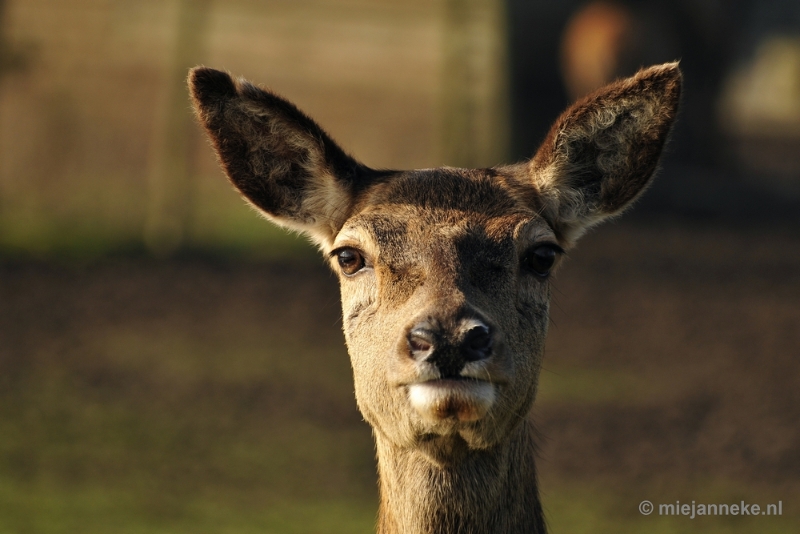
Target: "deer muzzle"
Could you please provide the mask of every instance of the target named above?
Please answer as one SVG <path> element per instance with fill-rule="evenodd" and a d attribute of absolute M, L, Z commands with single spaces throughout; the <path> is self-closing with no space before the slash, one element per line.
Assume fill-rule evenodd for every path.
<path fill-rule="evenodd" d="M 450 328 L 443 327 L 440 323 L 429 318 L 415 324 L 408 330 L 407 337 L 408 355 L 415 363 L 418 370 L 418 380 L 408 385 L 408 397 L 411 405 L 423 419 L 433 422 L 452 420 L 463 422 L 472 422 L 483 418 L 495 402 L 496 386 L 491 382 L 488 367 L 494 354 L 495 338 L 493 329 L 480 318 L 464 318 Z"/>

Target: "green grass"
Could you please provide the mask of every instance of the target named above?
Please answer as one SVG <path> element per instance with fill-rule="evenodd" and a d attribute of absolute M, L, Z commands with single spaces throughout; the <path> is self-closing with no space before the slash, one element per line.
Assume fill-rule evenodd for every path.
<path fill-rule="evenodd" d="M 335 311 L 334 281 L 299 268 L 295 278 L 283 277 L 281 291 L 254 287 L 272 271 L 265 266 L 192 266 L 190 261 L 159 264 L 149 261 L 98 268 L 90 276 L 67 275 L 50 265 L 39 280 L 35 268 L 20 275 L 9 269 L 9 279 L 30 284 L 31 297 L 19 292 L 12 311 L 0 315 L 0 334 L 16 344 L 0 346 L 0 534 L 231 533 L 372 533 L 377 506 L 374 448 L 368 427 L 356 413 L 351 372 L 335 312 L 317 315 L 308 302 L 290 302 L 290 297 L 327 302 Z M 685 467 L 641 477 L 548 472 L 548 457 L 540 463 L 543 502 L 552 534 L 783 533 L 800 531 L 794 505 L 800 496 L 795 486 L 745 484 L 740 480 L 703 480 Z M 625 371 L 588 366 L 551 367 L 543 372 L 538 406 L 565 405 L 589 411 L 613 405 L 655 401 L 665 392 Z M 766 504 L 783 500 L 783 517 L 682 517 L 641 516 L 637 508 L 644 498 L 656 503 L 689 502 Z M 51 301 L 69 311 L 49 314 Z M 306 283 L 304 297 L 294 288 L 297 281 Z M 592 446 L 591 454 L 603 454 L 602 448 Z"/>
<path fill-rule="evenodd" d="M 85 338 L 79 335 L 63 347 L 64 338 L 29 354 L 21 368 L 5 368 L 6 376 L 17 373 L 0 391 L 0 533 L 265 533 L 371 533 L 377 509 L 372 440 L 368 428 L 356 416 L 347 361 L 342 344 L 298 343 L 291 334 L 221 323 L 198 338 L 179 328 L 165 328 L 157 321 L 98 328 Z M 300 372 L 313 366 L 318 372 Z"/>
<path fill-rule="evenodd" d="M 543 494 L 544 506 L 551 534 L 693 534 L 721 534 L 725 533 L 748 534 L 781 534 L 800 531 L 800 519 L 791 511 L 791 502 L 796 502 L 796 495 L 781 494 L 774 489 L 747 487 L 732 481 L 708 481 L 689 488 L 679 485 L 658 488 L 643 486 L 636 488 L 620 488 L 619 481 L 609 480 L 604 483 L 596 481 L 588 482 L 545 481 Z M 697 516 L 693 519 L 688 516 L 659 516 L 658 504 L 675 503 L 677 499 L 684 503 L 738 503 L 743 500 L 747 503 L 756 503 L 761 506 L 783 500 L 783 516 Z M 644 499 L 656 504 L 655 511 L 649 515 L 642 515 L 637 508 Z"/>
<path fill-rule="evenodd" d="M 146 225 L 147 196 L 140 191 L 126 191 L 124 175 L 103 177 L 89 176 L 76 177 L 74 181 L 97 185 L 100 190 L 95 193 L 109 202 L 101 203 L 88 193 L 95 192 L 85 184 L 79 195 L 71 191 L 67 194 L 56 195 L 58 209 L 51 209 L 43 192 L 33 192 L 22 200 L 8 198 L 0 207 L 0 257 L 32 257 L 42 259 L 90 260 L 121 253 L 165 255 L 148 243 Z M 184 213 L 174 248 L 166 249 L 169 254 L 190 250 L 259 260 L 316 258 L 318 254 L 309 240 L 295 233 L 284 230 L 265 220 L 257 211 L 246 204 L 227 182 L 223 174 L 192 176 L 191 190 L 181 208 Z"/>
<path fill-rule="evenodd" d="M 72 534 L 76 532 L 115 534 L 161 533 L 222 534 L 226 533 L 345 534 L 367 533 L 373 530 L 376 508 L 372 502 L 354 499 L 296 500 L 243 495 L 241 491 L 214 494 L 208 491 L 189 494 L 167 493 L 156 485 L 149 487 L 140 486 L 114 487 L 91 485 L 21 484 L 0 478 L 0 534 L 35 533 Z"/>
<path fill-rule="evenodd" d="M 235 399 L 197 399 L 192 407 L 193 394 L 178 391 L 172 400 L 162 393 L 146 400 L 123 392 L 117 400 L 103 393 L 70 387 L 68 377 L 42 378 L 41 388 L 5 403 L 0 424 L 0 533 L 68 533 L 205 532 L 346 533 L 371 532 L 376 511 L 372 478 L 372 444 L 365 428 L 332 428 L 300 416 L 295 421 L 281 415 L 250 413 Z"/>
<path fill-rule="evenodd" d="M 546 366 L 541 372 L 537 397 L 537 403 L 585 403 L 622 402 L 634 402 L 649 398 L 660 393 L 652 384 L 644 383 L 635 373 L 614 369 L 563 368 Z"/>
<path fill-rule="evenodd" d="M 800 498 L 795 487 L 788 487 L 782 491 L 765 484 L 748 485 L 736 480 L 698 480 L 682 471 L 643 481 L 625 480 L 608 475 L 599 480 L 577 476 L 567 477 L 546 474 L 546 457 L 541 481 L 542 497 L 551 534 L 682 534 L 686 533 L 721 534 L 725 533 L 748 534 L 774 534 L 800 531 L 800 519 L 792 509 L 792 504 Z M 664 383 L 642 380 L 633 373 L 617 369 L 564 367 L 556 366 L 542 370 L 537 399 L 538 406 L 553 405 L 579 406 L 586 411 L 602 405 L 632 405 L 657 401 L 666 391 Z M 658 504 L 691 503 L 693 499 L 697 503 L 733 504 L 743 502 L 762 506 L 783 500 L 783 516 L 697 516 L 693 519 L 686 516 L 659 516 Z M 649 515 L 642 515 L 637 508 L 644 499 L 655 503 L 655 511 Z"/>

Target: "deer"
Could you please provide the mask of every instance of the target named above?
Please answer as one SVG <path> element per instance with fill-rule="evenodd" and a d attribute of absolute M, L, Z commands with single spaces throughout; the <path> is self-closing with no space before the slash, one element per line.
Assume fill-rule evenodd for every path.
<path fill-rule="evenodd" d="M 224 72 L 201 66 L 191 70 L 187 79 L 196 116 L 207 133 L 224 173 L 246 201 L 273 223 L 305 235 L 318 246 L 339 279 L 344 337 L 352 366 L 357 407 L 372 430 L 376 448 L 380 501 L 376 527 L 379 534 L 464 533 L 546 533 L 546 523 L 537 483 L 536 430 L 529 415 L 536 397 L 549 320 L 551 277 L 580 236 L 600 222 L 622 213 L 650 185 L 678 109 L 682 77 L 677 61 L 642 69 L 631 77 L 610 83 L 577 101 L 557 118 L 535 155 L 524 162 L 479 169 L 445 167 L 404 171 L 371 169 L 346 153 L 318 124 L 285 99 L 268 90 Z"/>

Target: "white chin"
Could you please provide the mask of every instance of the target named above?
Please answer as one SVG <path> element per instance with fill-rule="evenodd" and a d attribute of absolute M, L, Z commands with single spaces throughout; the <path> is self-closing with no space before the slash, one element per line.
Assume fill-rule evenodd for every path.
<path fill-rule="evenodd" d="M 471 422 L 476 421 L 484 417 L 495 401 L 495 387 L 487 381 L 441 379 L 412 384 L 409 387 L 409 401 L 416 411 L 425 419 L 434 422 L 439 422 L 445 420 L 453 420 L 463 422 Z"/>

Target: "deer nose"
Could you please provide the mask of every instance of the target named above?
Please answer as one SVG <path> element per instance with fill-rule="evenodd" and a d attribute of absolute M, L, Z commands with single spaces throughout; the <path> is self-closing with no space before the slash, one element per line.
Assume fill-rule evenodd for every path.
<path fill-rule="evenodd" d="M 490 327 L 478 320 L 470 319 L 462 322 L 459 327 L 450 335 L 444 332 L 440 332 L 427 321 L 418 324 L 410 329 L 407 335 L 407 343 L 411 357 L 418 362 L 426 361 L 435 364 L 445 376 L 458 376 L 465 364 L 471 362 L 488 359 L 492 355 L 493 347 L 493 334 Z"/>
<path fill-rule="evenodd" d="M 489 358 L 491 356 L 493 345 L 493 341 L 490 329 L 487 325 L 481 323 L 474 326 L 467 332 L 461 345 L 464 356 L 467 362 L 477 361 Z"/>
<path fill-rule="evenodd" d="M 416 326 L 410 330 L 407 337 L 408 343 L 412 358 L 418 361 L 424 361 L 430 356 L 434 349 L 435 337 L 434 333 L 429 329 L 424 326 Z"/>

